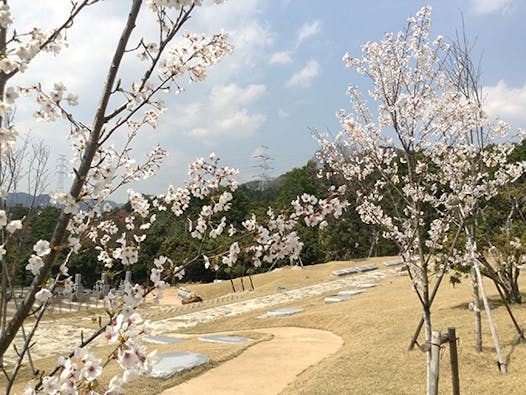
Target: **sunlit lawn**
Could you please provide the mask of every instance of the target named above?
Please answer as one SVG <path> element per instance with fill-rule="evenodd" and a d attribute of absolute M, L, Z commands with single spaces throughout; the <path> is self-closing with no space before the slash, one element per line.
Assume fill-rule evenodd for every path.
<path fill-rule="evenodd" d="M 285 389 L 284 394 L 420 394 L 425 392 L 425 354 L 417 350 L 408 353 L 407 346 L 420 316 L 417 298 L 411 289 L 408 276 L 389 277 L 380 282 L 378 287 L 356 296 L 349 302 L 327 305 L 322 301 L 326 295 L 304 299 L 289 306 L 305 308 L 303 313 L 283 318 L 255 319 L 266 310 L 261 310 L 235 317 L 222 319 L 185 330 L 186 335 L 231 331 L 237 334 L 249 335 L 261 342 L 266 340 L 261 334 L 249 333 L 253 329 L 274 326 L 295 326 L 330 330 L 344 339 L 344 345 L 340 351 L 305 371 Z M 525 394 L 526 376 L 523 371 L 526 361 L 526 343 L 517 344 L 517 333 L 504 307 L 497 299 L 497 292 L 491 283 L 486 281 L 486 288 L 492 302 L 493 313 L 508 368 L 508 375 L 499 374 L 494 346 L 485 317 L 483 323 L 484 349 L 480 355 L 475 350 L 474 325 L 473 313 L 466 307 L 472 298 L 468 280 L 455 287 L 444 281 L 434 304 L 432 315 L 435 330 L 446 332 L 451 325 L 457 329 L 460 368 L 461 394 Z M 232 292 L 230 282 L 186 285 L 190 289 L 203 296 L 205 303 L 193 306 L 182 307 L 171 313 L 152 313 L 151 308 L 146 309 L 152 317 L 180 314 L 217 305 L 213 298 L 231 302 L 277 292 L 277 287 L 291 289 L 334 279 L 330 272 L 337 269 L 366 263 L 362 261 L 338 262 L 307 267 L 303 270 L 287 268 L 252 277 L 257 290 L 228 297 L 223 297 Z M 248 346 L 216 345 L 198 342 L 194 337 L 184 342 L 168 346 L 155 346 L 162 352 L 171 350 L 200 352 L 209 355 L 213 363 L 205 367 L 168 380 L 150 379 L 136 379 L 125 391 L 130 394 L 156 393 L 237 355 Z M 440 393 L 451 393 L 448 349 L 443 347 L 441 364 Z M 526 306 L 514 305 L 513 310 L 521 326 L 526 326 Z M 50 358 L 36 363 L 45 368 L 57 359 Z M 526 289 L 526 277 L 521 280 L 522 287 Z M 375 260 L 379 263 L 391 258 Z M 234 285 L 239 286 L 239 279 Z"/>

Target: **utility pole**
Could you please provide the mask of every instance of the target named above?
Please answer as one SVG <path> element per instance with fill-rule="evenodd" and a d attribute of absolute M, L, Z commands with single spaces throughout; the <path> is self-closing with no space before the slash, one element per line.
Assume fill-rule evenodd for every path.
<path fill-rule="evenodd" d="M 64 192 L 64 189 L 65 177 L 67 174 L 67 162 L 66 155 L 62 154 L 61 153 L 57 159 L 56 171 L 57 177 L 57 183 L 56 188 L 58 192 Z"/>
<path fill-rule="evenodd" d="M 264 145 L 260 145 L 256 150 L 252 156 L 252 159 L 257 160 L 259 164 L 252 166 L 259 169 L 259 173 L 254 176 L 259 182 L 258 190 L 261 191 L 267 187 L 269 182 L 271 179 L 269 172 L 274 169 L 268 163 L 274 159 L 267 153 L 269 147 Z"/>

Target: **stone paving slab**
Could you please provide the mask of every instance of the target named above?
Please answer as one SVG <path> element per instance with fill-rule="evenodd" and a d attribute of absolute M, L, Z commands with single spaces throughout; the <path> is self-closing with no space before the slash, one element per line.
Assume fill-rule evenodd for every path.
<path fill-rule="evenodd" d="M 331 274 L 335 276 L 341 276 L 358 273 L 359 272 L 358 268 L 354 267 L 353 268 L 349 268 L 332 271 Z"/>
<path fill-rule="evenodd" d="M 145 336 L 143 339 L 144 342 L 152 344 L 176 344 L 184 341 L 186 339 L 167 336 L 158 335 L 156 336 Z"/>
<path fill-rule="evenodd" d="M 302 308 L 282 308 L 284 309 L 272 310 L 274 311 L 269 311 L 266 313 L 266 317 L 270 318 L 274 317 L 278 317 L 287 316 L 299 313 L 304 311 L 304 309 Z"/>
<path fill-rule="evenodd" d="M 210 362 L 209 357 L 203 354 L 188 352 L 168 352 L 160 355 L 157 363 L 153 366 L 149 376 L 156 378 L 168 378 L 176 374 Z"/>
<path fill-rule="evenodd" d="M 359 266 L 336 270 L 330 273 L 333 275 L 338 277 L 347 275 L 352 274 L 360 273 L 377 270 L 378 266 L 374 264 L 366 264 L 368 265 L 363 265 Z"/>
<path fill-rule="evenodd" d="M 338 278 L 331 281 L 237 302 L 229 303 L 234 297 L 230 295 L 218 299 L 223 303 L 228 303 L 222 306 L 216 306 L 176 316 L 166 319 L 152 322 L 151 326 L 155 334 L 169 333 L 226 317 L 231 317 L 282 304 L 289 303 L 311 297 L 317 296 L 347 288 L 355 288 L 360 284 L 378 281 L 384 278 L 398 275 L 397 270 L 393 268 L 387 268 L 382 270 L 360 273 L 347 278 Z M 35 359 L 52 356 L 65 355 L 70 351 L 72 344 L 78 344 L 82 332 L 86 333 L 86 329 L 72 323 L 67 319 L 53 320 L 53 325 L 49 326 L 47 321 L 42 322 L 41 328 L 36 334 L 34 338 L 38 346 L 33 348 L 32 355 Z M 16 357 L 15 353 L 11 347 L 6 353 L 5 358 L 6 362 L 13 361 Z M 174 312 L 174 307 L 159 306 L 160 311 Z M 15 343 L 20 345 L 23 340 L 20 333 L 15 339 Z M 95 345 L 102 344 L 106 341 L 97 339 Z M 177 306 L 175 311 L 182 311 L 183 307 Z M 26 326 L 26 331 L 30 330 L 31 326 Z"/>
<path fill-rule="evenodd" d="M 357 285 L 357 288 L 361 289 L 365 289 L 377 287 L 377 284 L 369 283 L 365 283 L 367 284 L 361 284 Z"/>
<path fill-rule="evenodd" d="M 385 267 L 386 265 L 387 267 L 400 265 L 404 263 L 403 259 L 398 259 L 394 260 L 386 261 L 383 263 Z"/>
<path fill-rule="evenodd" d="M 218 343 L 241 344 L 246 343 L 251 341 L 253 340 L 245 337 L 229 335 L 207 335 L 209 336 L 203 336 L 198 338 L 200 341 L 205 342 Z"/>
<path fill-rule="evenodd" d="M 375 264 L 368 264 L 366 265 L 358 266 L 357 268 L 359 272 L 364 272 L 373 271 L 378 269 L 378 266 Z"/>
<path fill-rule="evenodd" d="M 343 278 L 295 289 L 237 302 L 222 306 L 218 306 L 205 309 L 157 321 L 151 323 L 151 328 L 157 333 L 163 333 L 176 331 L 197 326 L 199 324 L 213 321 L 220 318 L 236 316 L 276 305 L 289 303 L 311 297 L 317 296 L 344 288 L 355 287 L 359 285 L 396 275 L 396 269 L 385 269 L 381 271 L 373 271 L 361 273 L 348 278 Z"/>
<path fill-rule="evenodd" d="M 358 289 L 356 290 L 347 290 L 339 291 L 338 294 L 340 296 L 351 296 L 360 294 L 366 292 L 364 289 Z"/>
<path fill-rule="evenodd" d="M 352 299 L 348 296 L 344 295 L 340 295 L 338 296 L 334 296 L 326 297 L 324 300 L 325 303 L 328 304 L 343 302 L 351 300 Z"/>

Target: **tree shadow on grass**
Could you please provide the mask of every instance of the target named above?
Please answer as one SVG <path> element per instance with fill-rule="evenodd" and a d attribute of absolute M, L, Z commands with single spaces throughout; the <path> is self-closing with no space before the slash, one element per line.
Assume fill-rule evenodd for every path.
<path fill-rule="evenodd" d="M 502 307 L 505 307 L 505 304 L 501 297 L 497 295 L 488 297 L 489 306 L 491 310 L 496 310 Z M 469 308 L 469 307 L 473 300 L 467 300 L 451 307 L 454 309 L 460 309 L 464 310 Z M 526 304 L 508 303 L 511 308 L 518 306 L 520 307 Z M 483 311 L 484 307 L 482 300 L 481 299 L 480 306 Z"/>

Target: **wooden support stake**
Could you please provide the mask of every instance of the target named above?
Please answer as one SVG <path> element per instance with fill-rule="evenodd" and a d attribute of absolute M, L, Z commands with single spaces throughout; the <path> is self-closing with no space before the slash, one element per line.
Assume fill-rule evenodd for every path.
<path fill-rule="evenodd" d="M 453 395 L 460 395 L 459 373 L 457 345 L 456 330 L 454 327 L 448 327 L 448 334 L 450 353 L 451 372 L 452 382 L 452 391 Z"/>
<path fill-rule="evenodd" d="M 493 280 L 496 287 L 499 293 L 509 315 L 519 335 L 519 341 L 522 340 L 526 340 L 525 336 L 524 335 L 524 331 L 519 325 L 514 316 L 508 303 L 507 302 L 505 297 L 497 281 Z"/>
<path fill-rule="evenodd" d="M 506 366 L 501 350 L 500 343 L 498 338 L 491 311 L 487 298 L 483 284 L 482 276 L 480 270 L 478 261 L 475 261 L 474 266 L 479 284 L 480 294 L 482 298 L 486 314 L 496 350 L 498 361 L 498 365 L 500 370 L 503 375 L 507 372 Z"/>

